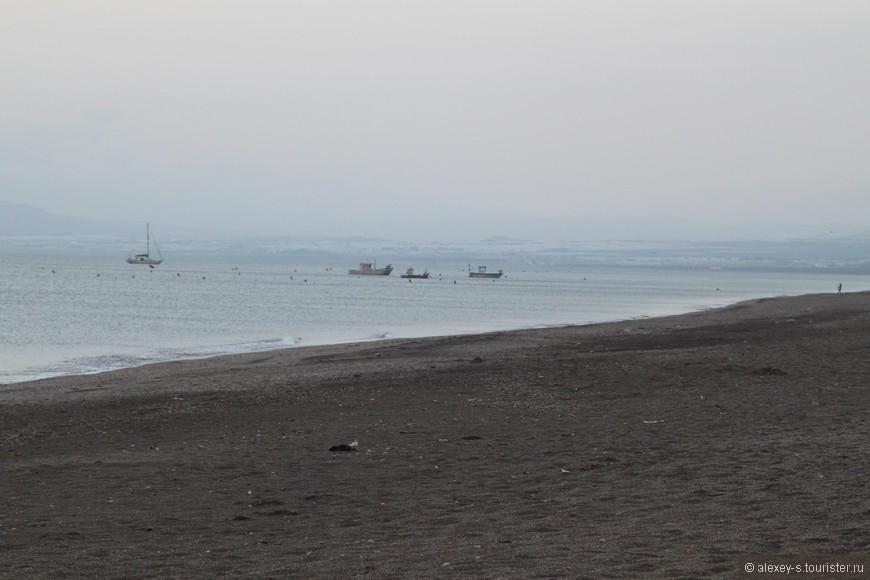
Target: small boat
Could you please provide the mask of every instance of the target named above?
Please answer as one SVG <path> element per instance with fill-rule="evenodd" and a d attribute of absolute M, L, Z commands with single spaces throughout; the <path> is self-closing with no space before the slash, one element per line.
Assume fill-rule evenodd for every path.
<path fill-rule="evenodd" d="M 152 266 L 162 264 L 163 259 L 155 238 L 154 243 L 158 257 L 152 257 L 150 253 L 151 238 L 150 229 L 150 225 L 146 222 L 146 253 L 136 254 L 131 253 L 125 261 L 129 264 L 139 264 Z"/>
<path fill-rule="evenodd" d="M 479 266 L 476 272 L 472 270 L 469 264 L 469 277 L 474 278 L 488 278 L 493 279 L 500 278 L 503 274 L 503 270 L 500 270 L 496 273 L 491 272 L 487 272 L 487 266 Z"/>
<path fill-rule="evenodd" d="M 389 265 L 384 268 L 377 268 L 375 264 L 370 262 L 359 263 L 359 269 L 352 269 L 347 272 L 351 275 L 364 275 L 389 276 L 393 269 L 391 265 Z"/>
<path fill-rule="evenodd" d="M 429 274 L 426 269 L 422 274 L 415 274 L 413 268 L 408 268 L 405 273 L 401 275 L 401 278 L 416 279 L 429 279 Z"/>

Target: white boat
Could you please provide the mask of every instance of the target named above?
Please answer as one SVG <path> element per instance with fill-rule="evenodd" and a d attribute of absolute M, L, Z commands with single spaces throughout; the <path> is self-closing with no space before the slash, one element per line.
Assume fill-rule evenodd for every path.
<path fill-rule="evenodd" d="M 154 243 L 158 257 L 152 257 L 150 253 L 151 238 L 150 229 L 150 225 L 146 222 L 146 249 L 145 253 L 135 254 L 131 253 L 125 261 L 129 264 L 154 265 L 158 265 L 162 263 L 163 259 L 155 238 Z"/>
<path fill-rule="evenodd" d="M 477 271 L 472 270 L 469 263 L 469 277 L 474 278 L 488 278 L 493 279 L 500 278 L 503 274 L 503 270 L 499 270 L 498 272 L 487 272 L 487 266 L 479 266 Z"/>
<path fill-rule="evenodd" d="M 413 267 L 407 269 L 405 273 L 401 275 L 401 278 L 416 279 L 429 279 L 429 274 L 426 269 L 422 274 L 415 274 Z"/>
<path fill-rule="evenodd" d="M 375 264 L 370 262 L 359 263 L 359 269 L 352 269 L 347 272 L 351 275 L 364 275 L 389 276 L 393 269 L 391 265 L 389 265 L 384 268 L 377 268 Z"/>

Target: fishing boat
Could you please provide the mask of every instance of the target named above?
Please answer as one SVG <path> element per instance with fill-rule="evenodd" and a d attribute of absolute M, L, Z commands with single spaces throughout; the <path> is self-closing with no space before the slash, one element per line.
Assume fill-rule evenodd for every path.
<path fill-rule="evenodd" d="M 152 257 L 150 251 L 151 240 L 152 236 L 150 232 L 150 225 L 146 222 L 146 249 L 145 253 L 135 254 L 131 253 L 125 261 L 129 264 L 139 264 L 152 266 L 162 264 L 163 259 L 155 238 L 154 243 L 157 253 L 157 257 Z"/>
<path fill-rule="evenodd" d="M 429 278 L 429 274 L 426 269 L 422 274 L 415 274 L 413 268 L 408 268 L 405 273 L 401 275 L 401 278 L 414 279 L 425 279 Z"/>
<path fill-rule="evenodd" d="M 469 263 L 469 277 L 474 278 L 486 278 L 495 279 L 500 278 L 503 274 L 503 270 L 499 270 L 498 272 L 487 272 L 487 266 L 479 266 L 477 271 L 472 270 Z"/>
<path fill-rule="evenodd" d="M 359 263 L 359 269 L 351 269 L 347 272 L 351 275 L 362 275 L 389 276 L 393 269 L 391 265 L 389 265 L 383 268 L 377 268 L 375 263 L 370 262 Z"/>

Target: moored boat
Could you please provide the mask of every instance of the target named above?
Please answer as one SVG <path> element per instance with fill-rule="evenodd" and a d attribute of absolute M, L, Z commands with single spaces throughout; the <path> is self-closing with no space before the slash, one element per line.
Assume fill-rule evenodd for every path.
<path fill-rule="evenodd" d="M 154 243 L 158 257 L 152 257 L 150 253 L 151 238 L 150 225 L 146 222 L 146 253 L 136 254 L 131 253 L 125 261 L 129 264 L 136 264 L 152 266 L 162 264 L 163 259 L 155 238 Z"/>
<path fill-rule="evenodd" d="M 493 279 L 500 278 L 503 274 L 503 270 L 499 270 L 498 272 L 487 272 L 487 266 L 479 266 L 477 271 L 472 270 L 469 263 L 469 277 L 474 278 L 488 278 Z"/>
<path fill-rule="evenodd" d="M 375 263 L 370 262 L 359 263 L 359 269 L 351 269 L 347 272 L 351 275 L 366 275 L 389 276 L 393 269 L 391 265 L 389 265 L 383 268 L 377 268 Z"/>
<path fill-rule="evenodd" d="M 429 274 L 426 269 L 422 274 L 415 274 L 413 268 L 408 268 L 405 273 L 401 275 L 401 278 L 414 279 L 425 279 L 429 278 Z"/>

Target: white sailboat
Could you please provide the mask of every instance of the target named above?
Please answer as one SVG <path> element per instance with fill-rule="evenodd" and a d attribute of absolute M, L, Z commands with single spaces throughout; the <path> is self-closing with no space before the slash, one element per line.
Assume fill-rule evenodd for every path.
<path fill-rule="evenodd" d="M 150 253 L 151 237 L 150 228 L 150 224 L 146 223 L 146 249 L 145 253 L 135 254 L 131 253 L 125 261 L 129 264 L 154 265 L 158 265 L 162 263 L 163 259 L 155 238 L 154 243 L 157 253 L 157 257 L 152 257 Z"/>

